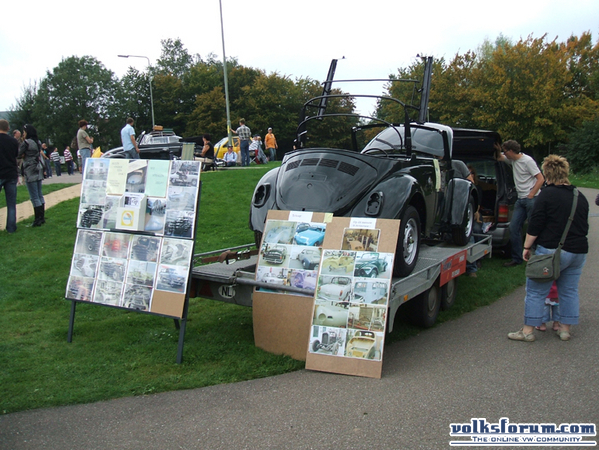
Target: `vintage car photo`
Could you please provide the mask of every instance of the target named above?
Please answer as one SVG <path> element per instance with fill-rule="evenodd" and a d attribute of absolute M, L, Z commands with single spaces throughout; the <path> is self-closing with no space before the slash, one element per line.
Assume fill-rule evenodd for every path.
<path fill-rule="evenodd" d="M 288 253 L 286 245 L 272 245 L 264 243 L 261 254 L 261 263 L 267 263 L 277 265 L 282 265 L 288 257 Z"/>
<path fill-rule="evenodd" d="M 354 276 L 358 277 L 379 278 L 390 278 L 390 263 L 392 259 L 392 254 L 373 252 L 358 252 L 356 258 L 354 268 Z"/>
<path fill-rule="evenodd" d="M 272 220 L 268 223 L 267 227 L 263 242 L 270 244 L 291 244 L 294 236 L 295 222 L 282 221 L 276 221 Z"/>
<path fill-rule="evenodd" d="M 348 341 L 345 354 L 346 357 L 361 358 L 375 360 L 381 360 L 381 342 L 382 338 L 378 337 L 376 333 L 369 331 L 364 331 L 360 330 L 354 331 L 352 330 L 348 332 Z"/>
<path fill-rule="evenodd" d="M 269 210 L 327 212 L 346 217 L 399 219 L 401 223 L 396 246 L 393 275 L 404 278 L 411 273 L 416 265 L 422 239 L 441 241 L 449 235 L 456 245 L 466 245 L 472 233 L 474 216 L 480 202 L 479 195 L 473 183 L 459 176 L 454 167 L 460 164 L 453 160 L 452 147 L 454 131 L 448 126 L 426 121 L 432 68 L 432 58 L 425 58 L 423 81 L 413 85 L 414 98 L 420 100 L 418 105 L 410 105 L 391 97 L 379 97 L 379 101 L 394 105 L 402 113 L 403 123 L 389 123 L 373 117 L 370 123 L 364 125 L 353 115 L 327 110 L 327 99 L 355 98 L 361 95 L 341 94 L 329 87 L 334 83 L 336 60 L 331 66 L 322 95 L 306 102 L 301 112 L 295 144 L 296 150 L 286 154 L 280 166 L 266 173 L 255 187 L 250 208 L 250 225 L 259 243 Z M 310 127 L 337 120 L 344 115 L 348 120 L 348 145 L 343 148 L 332 148 L 320 145 L 317 139 L 310 139 Z M 360 246 L 368 250 L 368 243 L 360 242 Z M 367 137 L 378 132 L 369 142 Z"/>
<path fill-rule="evenodd" d="M 349 309 L 348 320 L 348 327 L 358 329 L 381 332 L 384 331 L 387 310 L 385 307 L 362 305 L 351 305 Z"/>
<path fill-rule="evenodd" d="M 326 224 L 318 223 L 301 223 L 297 225 L 293 239 L 293 243 L 297 245 L 310 246 L 322 246 L 324 239 L 326 228 Z"/>
<path fill-rule="evenodd" d="M 313 353 L 318 353 L 339 356 L 343 356 L 345 349 L 345 342 L 347 330 L 337 328 L 325 327 L 314 325 L 313 328 L 313 335 L 315 334 L 310 341 L 309 346 L 309 350 Z"/>
<path fill-rule="evenodd" d="M 353 296 L 352 303 L 361 303 L 382 305 L 386 305 L 388 300 L 388 288 L 389 282 L 383 281 L 375 281 L 367 280 L 369 281 L 362 280 L 364 281 L 356 281 L 354 285 Z"/>
<path fill-rule="evenodd" d="M 317 271 L 301 270 L 292 270 L 289 279 L 289 284 L 292 286 L 303 289 L 309 289 L 314 290 L 316 287 L 318 275 L 317 276 Z"/>
<path fill-rule="evenodd" d="M 328 302 L 316 301 L 314 309 L 313 325 L 330 326 L 340 328 L 346 328 L 348 316 L 348 306 L 343 304 L 334 302 Z"/>
<path fill-rule="evenodd" d="M 317 290 L 317 300 L 333 301 L 338 302 L 349 302 L 351 297 L 352 289 L 352 281 L 350 277 L 321 275 Z"/>
<path fill-rule="evenodd" d="M 298 254 L 296 258 L 300 262 L 302 267 L 307 270 L 312 270 L 317 269 L 320 263 L 321 254 L 321 250 L 317 248 L 306 248 L 301 250 Z"/>
<path fill-rule="evenodd" d="M 353 252 L 330 250 L 326 250 L 323 256 L 321 273 L 331 274 L 348 273 L 353 273 L 356 253 Z"/>

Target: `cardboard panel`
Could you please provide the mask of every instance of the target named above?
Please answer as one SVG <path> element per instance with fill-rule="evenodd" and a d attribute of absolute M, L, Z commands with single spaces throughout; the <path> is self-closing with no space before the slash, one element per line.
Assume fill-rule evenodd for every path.
<path fill-rule="evenodd" d="M 154 290 L 150 312 L 174 317 L 178 318 L 182 318 L 185 299 L 185 294 L 177 294 L 169 292 Z"/>

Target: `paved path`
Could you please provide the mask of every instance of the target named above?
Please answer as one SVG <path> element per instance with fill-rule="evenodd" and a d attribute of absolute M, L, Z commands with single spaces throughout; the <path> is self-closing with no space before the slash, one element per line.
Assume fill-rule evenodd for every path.
<path fill-rule="evenodd" d="M 54 176 L 43 181 L 44 184 L 63 183 L 68 184 L 79 183 L 73 186 L 53 192 L 44 196 L 47 209 L 63 201 L 71 199 L 80 196 L 82 178 L 80 174 L 76 173 L 71 175 Z M 33 206 L 30 201 L 26 201 L 17 205 L 17 223 L 34 216 Z M 0 230 L 5 230 L 6 226 L 6 218 L 7 210 L 5 206 L 4 208 L 0 208 Z M 0 195 L 5 195 L 2 192 Z"/>
<path fill-rule="evenodd" d="M 535 343 L 514 342 L 507 339 L 507 332 L 517 330 L 522 324 L 524 288 L 520 288 L 495 303 L 385 348 L 383 376 L 380 380 L 305 371 L 245 382 L 191 390 L 120 399 L 90 404 L 29 411 L 0 416 L 0 449 L 30 449 L 128 449 L 160 450 L 171 449 L 434 449 L 449 448 L 449 423 L 467 423 L 472 418 L 483 418 L 496 423 L 504 416 L 512 423 L 599 423 L 599 303 L 596 298 L 599 281 L 599 209 L 593 202 L 598 190 L 581 189 L 591 202 L 590 235 L 591 248 L 580 285 L 581 303 L 581 324 L 573 328 L 573 340 L 562 343 L 553 332 L 538 333 Z"/>

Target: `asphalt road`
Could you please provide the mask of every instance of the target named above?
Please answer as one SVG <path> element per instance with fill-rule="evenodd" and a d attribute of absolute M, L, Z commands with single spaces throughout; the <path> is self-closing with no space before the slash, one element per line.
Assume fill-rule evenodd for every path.
<path fill-rule="evenodd" d="M 538 332 L 534 343 L 508 341 L 506 333 L 519 329 L 522 323 L 524 287 L 495 303 L 385 348 L 383 374 L 380 380 L 305 371 L 241 383 L 73 406 L 36 410 L 0 416 L 0 449 L 158 449 L 430 449 L 449 448 L 449 423 L 467 423 L 472 418 L 484 418 L 489 422 L 497 422 L 504 417 L 511 423 L 599 423 L 599 308 L 597 297 L 599 258 L 599 208 L 593 203 L 598 190 L 582 189 L 591 204 L 590 252 L 580 285 L 581 321 L 573 330 L 572 341 L 562 343 L 552 331 Z"/>

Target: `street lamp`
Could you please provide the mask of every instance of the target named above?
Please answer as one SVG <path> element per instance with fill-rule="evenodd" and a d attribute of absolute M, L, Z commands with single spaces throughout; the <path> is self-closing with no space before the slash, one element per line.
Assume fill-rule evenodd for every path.
<path fill-rule="evenodd" d="M 152 84 L 153 76 L 149 72 L 150 78 L 150 85 L 149 83 L 150 91 L 151 108 L 152 120 L 152 129 L 153 131 L 155 125 L 154 114 L 154 106 L 153 101 Z M 148 64 L 148 69 L 151 66 L 149 58 L 145 56 L 129 55 L 118 55 L 118 57 L 125 58 L 133 57 L 134 58 L 144 58 L 147 60 Z"/>

